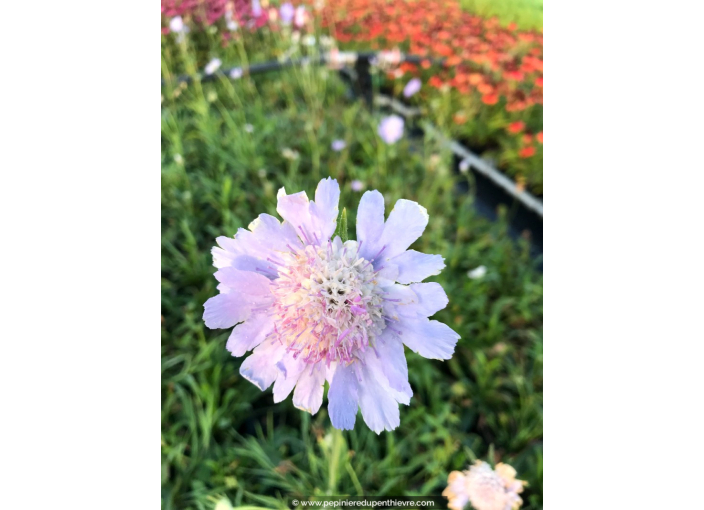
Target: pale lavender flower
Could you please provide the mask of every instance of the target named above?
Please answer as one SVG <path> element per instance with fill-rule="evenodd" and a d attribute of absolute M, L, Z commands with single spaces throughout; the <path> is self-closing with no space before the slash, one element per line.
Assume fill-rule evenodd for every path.
<path fill-rule="evenodd" d="M 170 20 L 169 24 L 169 28 L 171 32 L 177 33 L 181 33 L 184 29 L 184 25 L 183 20 L 181 16 L 176 16 Z"/>
<path fill-rule="evenodd" d="M 331 147 L 334 151 L 338 152 L 342 150 L 346 147 L 346 142 L 343 140 L 337 139 L 339 140 L 335 140 L 331 143 Z"/>
<path fill-rule="evenodd" d="M 448 485 L 442 494 L 449 499 L 448 506 L 451 510 L 462 510 L 469 502 L 475 510 L 515 510 L 521 506 L 522 500 L 518 494 L 522 492 L 525 482 L 516 479 L 516 471 L 510 465 L 499 463 L 494 470 L 485 462 L 478 460 L 468 471 L 452 471 L 448 478 Z"/>
<path fill-rule="evenodd" d="M 294 25 L 299 28 L 302 28 L 305 24 L 308 18 L 308 15 L 305 6 L 300 5 L 296 8 L 295 12 L 294 21 Z"/>
<path fill-rule="evenodd" d="M 423 232 L 428 222 L 427 210 L 414 202 L 400 199 L 384 222 L 384 199 L 379 191 L 368 191 L 361 197 L 356 224 L 357 239 L 344 242 L 336 235 L 340 189 L 337 181 L 328 178 L 319 182 L 313 203 L 303 191 L 288 196 L 283 188 L 279 189 L 277 211 L 284 221 L 263 213 L 233 238 L 219 237 L 212 251 L 220 293 L 205 303 L 204 320 L 208 328 L 233 328 L 226 347 L 236 357 L 254 349 L 241 365 L 240 374 L 263 390 L 273 385 L 274 402 L 280 402 L 293 392 L 293 405 L 314 415 L 322 405 L 325 380 L 329 383 L 328 410 L 333 427 L 352 430 L 359 407 L 366 424 L 377 433 L 400 426 L 399 402 L 408 406 L 412 395 L 403 344 L 426 358 L 451 359 L 459 336 L 445 324 L 427 319 L 449 303 L 446 295 L 439 283 L 417 283 L 445 268 L 443 257 L 407 249 Z"/>
<path fill-rule="evenodd" d="M 247 133 L 253 133 L 254 129 L 253 125 L 252 125 L 248 123 L 246 124 L 245 124 L 244 128 Z"/>
<path fill-rule="evenodd" d="M 239 67 L 235 67 L 237 68 L 234 68 L 230 71 L 229 76 L 233 79 L 238 79 L 242 77 L 243 73 L 242 69 Z"/>
<path fill-rule="evenodd" d="M 378 135 L 388 144 L 394 144 L 403 136 L 404 128 L 404 119 L 397 115 L 393 114 L 382 119 L 378 127 Z"/>
<path fill-rule="evenodd" d="M 252 15 L 256 18 L 257 18 L 262 15 L 262 10 L 261 5 L 259 0 L 252 0 L 251 4 L 252 10 Z"/>
<path fill-rule="evenodd" d="M 352 190 L 356 192 L 358 192 L 362 191 L 365 187 L 364 183 L 362 181 L 358 180 L 353 180 L 350 184 Z"/>
<path fill-rule="evenodd" d="M 459 171 L 462 173 L 467 173 L 470 167 L 470 163 L 468 159 L 462 159 L 459 164 Z"/>
<path fill-rule="evenodd" d="M 220 59 L 216 58 L 214 58 L 205 66 L 204 71 L 206 75 L 210 75 L 217 71 L 220 67 L 222 63 Z"/>
<path fill-rule="evenodd" d="M 403 92 L 404 97 L 408 98 L 420 91 L 421 87 L 421 80 L 418 78 L 413 78 L 405 85 Z"/>
<path fill-rule="evenodd" d="M 295 10 L 293 6 L 290 2 L 285 2 L 287 3 L 282 4 L 279 10 L 279 14 L 281 18 L 282 23 L 285 25 L 290 25 L 295 15 Z"/>
<path fill-rule="evenodd" d="M 185 25 L 181 16 L 176 16 L 170 20 L 169 27 L 170 31 L 178 35 L 177 36 L 176 39 L 178 43 L 182 43 L 184 40 L 186 34 L 190 32 L 189 26 Z"/>

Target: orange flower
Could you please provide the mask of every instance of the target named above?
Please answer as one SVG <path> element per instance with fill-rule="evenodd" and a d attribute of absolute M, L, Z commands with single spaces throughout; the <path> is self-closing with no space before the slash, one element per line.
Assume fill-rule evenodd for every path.
<path fill-rule="evenodd" d="M 460 112 L 456 114 L 455 114 L 453 118 L 454 122 L 459 125 L 459 124 L 463 124 L 466 123 L 467 119 L 466 115 L 464 113 Z"/>
<path fill-rule="evenodd" d="M 508 131 L 513 134 L 518 134 L 516 133 L 522 132 L 525 127 L 525 123 L 521 121 L 518 121 L 511 123 L 508 128 Z"/>
<path fill-rule="evenodd" d="M 494 93 L 494 88 L 491 84 L 482 83 L 478 85 L 477 89 L 481 94 L 488 95 Z"/>
<path fill-rule="evenodd" d="M 421 67 L 424 67 L 422 68 L 427 69 L 431 67 L 431 63 L 430 60 L 425 59 L 421 61 Z"/>
<path fill-rule="evenodd" d="M 540 132 L 536 134 L 536 138 L 539 143 L 542 144 L 543 144 L 543 133 L 541 130 Z"/>
<path fill-rule="evenodd" d="M 537 77 L 534 82 L 537 87 L 543 87 L 543 78 L 541 77 Z"/>
<path fill-rule="evenodd" d="M 514 102 L 509 102 L 506 106 L 506 111 L 509 112 L 513 112 L 525 110 L 527 106 L 525 102 L 526 101 L 512 101 Z"/>
<path fill-rule="evenodd" d="M 483 81 L 483 77 L 481 74 L 477 73 L 473 73 L 469 74 L 468 79 L 469 84 L 473 85 L 477 85 Z"/>
<path fill-rule="evenodd" d="M 522 141 L 525 144 L 530 144 L 532 141 L 532 136 L 529 134 L 524 134 Z"/>
<path fill-rule="evenodd" d="M 519 71 L 508 71 L 504 73 L 504 78 L 507 80 L 522 81 L 524 77 L 523 73 Z"/>
<path fill-rule="evenodd" d="M 485 94 L 482 98 L 482 102 L 488 105 L 493 105 L 497 103 L 499 98 L 497 93 L 493 93 L 491 94 Z"/>
<path fill-rule="evenodd" d="M 524 148 L 520 150 L 519 155 L 521 158 L 527 158 L 533 156 L 535 153 L 535 148 L 531 146 L 527 147 L 524 147 Z"/>
<path fill-rule="evenodd" d="M 438 77 L 434 76 L 429 79 L 428 83 L 431 87 L 440 88 L 443 84 L 442 80 Z"/>

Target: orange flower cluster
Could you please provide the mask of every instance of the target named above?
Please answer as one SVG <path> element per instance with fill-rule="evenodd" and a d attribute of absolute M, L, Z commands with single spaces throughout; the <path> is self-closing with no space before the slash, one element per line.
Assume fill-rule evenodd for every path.
<path fill-rule="evenodd" d="M 518 153 L 520 157 L 525 159 L 531 157 L 536 154 L 536 145 L 533 143 L 536 142 L 541 145 L 543 144 L 543 132 L 541 131 L 534 135 L 524 132 L 526 126 L 523 121 L 516 121 L 509 124 L 505 131 L 513 135 L 520 135 L 520 149 Z"/>
<path fill-rule="evenodd" d="M 517 31 L 514 23 L 505 28 L 494 18 L 488 19 L 472 15 L 462 10 L 457 0 L 445 0 L 440 10 L 435 0 L 336 0 L 327 6 L 323 14 L 323 23 L 340 43 L 360 43 L 373 49 L 389 49 L 399 46 L 410 54 L 445 59 L 445 67 L 427 81 L 430 86 L 438 88 L 447 86 L 464 94 L 476 91 L 486 105 L 496 105 L 502 97 L 506 99 L 505 108 L 508 112 L 522 111 L 536 104 L 542 104 L 543 60 L 543 33 Z M 400 69 L 417 75 L 421 71 L 414 64 L 406 63 Z M 430 63 L 424 61 L 421 67 L 427 69 Z"/>

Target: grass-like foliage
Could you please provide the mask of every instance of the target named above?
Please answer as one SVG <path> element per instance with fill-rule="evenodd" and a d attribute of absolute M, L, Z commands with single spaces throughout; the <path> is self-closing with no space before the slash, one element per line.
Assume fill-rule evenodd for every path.
<path fill-rule="evenodd" d="M 542 278 L 529 254 L 526 240 L 516 243 L 507 236 L 506 210 L 494 224 L 476 215 L 472 195 L 458 192 L 456 184 L 469 177 L 452 171 L 452 156 L 435 139 L 407 136 L 389 147 L 376 134 L 381 114 L 350 98 L 336 74 L 323 68 L 305 67 L 259 77 L 175 86 L 169 81 L 163 89 L 162 124 L 162 508 L 166 509 L 211 509 L 222 496 L 242 507 L 290 508 L 290 501 L 317 495 L 440 495 L 451 470 L 466 469 L 474 458 L 510 463 L 529 484 L 524 494 L 524 508 L 542 508 Z M 232 236 L 262 212 L 276 215 L 276 191 L 284 185 L 289 193 L 304 190 L 311 196 L 319 179 L 329 175 L 341 182 L 340 211 L 345 206 L 350 238 L 354 238 L 356 209 L 361 193 L 351 190 L 352 179 L 362 181 L 367 189 L 378 189 L 387 199 L 387 213 L 398 198 L 412 199 L 427 208 L 431 219 L 423 236 L 412 248 L 445 256 L 446 269 L 432 280 L 443 284 L 451 303 L 435 317 L 455 329 L 462 337 L 450 362 L 427 360 L 407 350 L 410 383 L 414 394 L 409 407 L 401 406 L 401 427 L 376 435 L 358 418 L 356 429 L 344 433 L 331 428 L 325 405 L 314 417 L 293 407 L 290 399 L 274 405 L 271 390 L 262 392 L 238 374 L 242 359 L 231 357 L 225 346 L 229 331 L 207 329 L 202 322 L 203 303 L 217 292 L 210 250 L 219 235 Z M 162 77 L 170 76 L 170 65 L 189 67 L 186 44 L 164 53 Z M 487 270 L 482 278 L 470 279 L 466 272 L 483 264 Z M 346 148 L 339 152 L 330 149 L 333 139 L 346 140 Z"/>

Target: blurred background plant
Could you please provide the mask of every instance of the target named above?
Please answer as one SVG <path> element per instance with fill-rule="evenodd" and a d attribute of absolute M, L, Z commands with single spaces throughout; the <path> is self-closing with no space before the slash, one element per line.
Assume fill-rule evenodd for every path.
<path fill-rule="evenodd" d="M 271 60 L 317 56 L 343 44 L 330 29 L 332 6 L 309 3 L 290 22 L 281 17 L 280 5 L 268 2 L 162 1 L 162 507 L 166 509 L 211 509 L 225 498 L 236 507 L 289 508 L 290 501 L 317 495 L 439 495 L 446 486 L 449 471 L 464 469 L 475 457 L 510 463 L 529 484 L 522 495 L 525 508 L 542 508 L 542 278 L 529 254 L 528 240 L 512 241 L 507 234 L 509 210 L 501 209 L 496 223 L 480 217 L 473 206 L 474 196 L 457 192 L 457 185 L 472 175 L 453 170 L 453 156 L 439 140 L 418 135 L 411 123 L 404 124 L 401 138 L 389 145 L 379 135 L 380 122 L 390 114 L 356 99 L 334 69 L 306 64 L 260 75 L 248 75 L 249 64 Z M 428 209 L 431 222 L 413 249 L 445 256 L 447 268 L 433 280 L 442 283 L 451 301 L 447 308 L 436 315 L 463 336 L 450 362 L 428 362 L 408 350 L 409 377 L 414 393 L 410 406 L 401 408 L 401 427 L 378 436 L 365 427 L 342 433 L 331 428 L 325 407 L 313 416 L 294 408 L 290 400 L 274 405 L 270 391 L 262 392 L 238 374 L 242 358 L 232 358 L 225 349 L 228 332 L 205 329 L 202 320 L 203 302 L 216 292 L 210 250 L 217 235 L 233 235 L 262 211 L 274 215 L 278 188 L 312 193 L 319 179 L 329 175 L 341 182 L 340 208 L 347 207 L 351 226 L 363 189 L 379 189 L 390 207 L 399 197 L 417 201 Z M 502 113 L 502 122 L 492 121 L 488 108 L 472 114 L 462 93 L 429 87 L 420 65 L 421 90 L 409 99 L 429 112 L 442 130 L 458 137 L 453 118 L 459 110 L 494 127 L 507 169 L 529 178 L 530 168 L 519 152 L 527 146 L 537 147 L 534 157 L 543 156 L 535 135 L 529 143 L 520 138 L 542 129 L 536 120 L 525 120 L 521 132 L 511 133 L 511 124 L 521 119 Z M 410 74 L 390 83 L 397 98 L 410 78 Z M 432 12 L 439 17 L 459 6 L 450 1 Z M 194 78 L 188 83 L 175 79 L 184 73 Z M 389 77 L 377 72 L 380 88 Z"/>

